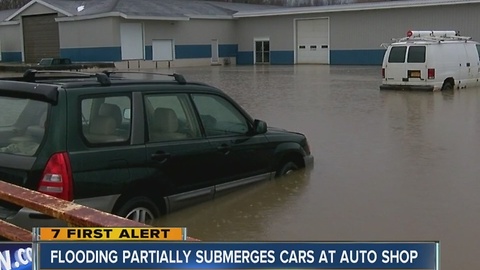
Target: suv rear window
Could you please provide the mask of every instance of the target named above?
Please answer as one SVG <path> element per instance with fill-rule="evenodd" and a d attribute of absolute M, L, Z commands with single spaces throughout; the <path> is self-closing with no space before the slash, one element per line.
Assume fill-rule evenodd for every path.
<path fill-rule="evenodd" d="M 38 148 L 44 136 L 45 126 L 49 104 L 45 102 L 29 99 L 6 97 L 0 97 L 0 152 L 18 155 L 33 156 Z"/>
<path fill-rule="evenodd" d="M 425 55 L 426 47 L 424 46 L 410 46 L 408 52 L 407 62 L 410 63 L 424 63 L 425 61 Z"/>
<path fill-rule="evenodd" d="M 406 46 L 396 46 L 398 47 L 393 47 L 391 48 L 388 60 L 389 63 L 403 63 L 405 62 Z"/>

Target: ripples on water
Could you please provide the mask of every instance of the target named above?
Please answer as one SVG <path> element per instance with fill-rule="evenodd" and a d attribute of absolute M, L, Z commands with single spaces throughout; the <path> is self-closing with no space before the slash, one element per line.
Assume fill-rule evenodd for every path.
<path fill-rule="evenodd" d="M 268 124 L 302 132 L 307 135 L 315 158 L 315 168 L 309 173 L 302 171 L 288 177 L 247 187 L 223 197 L 171 214 L 157 221 L 160 226 L 186 226 L 191 236 L 204 240 L 405 240 L 441 240 L 442 269 L 478 268 L 478 229 L 480 222 L 480 89 L 474 88 L 443 93 L 395 91 L 380 91 L 380 67 L 346 66 L 300 66 L 243 66 L 184 68 L 175 69 L 189 80 L 206 82 L 222 89 L 240 103 L 252 116 L 265 120 Z"/>
<path fill-rule="evenodd" d="M 162 225 L 187 226 L 194 237 L 209 240 L 440 240 L 442 249 L 442 268 L 447 269 L 477 268 L 478 247 L 476 237 L 480 220 L 480 143 L 480 91 L 476 88 L 443 92 L 380 91 L 380 67 L 310 66 L 275 66 L 235 67 L 225 67 L 177 69 L 189 79 L 206 82 L 222 89 L 233 97 L 255 117 L 265 120 L 271 125 L 307 133 L 315 159 L 315 168 L 308 174 L 300 173 L 291 178 L 276 180 L 249 187 L 221 198 L 169 215 L 158 222 Z"/>

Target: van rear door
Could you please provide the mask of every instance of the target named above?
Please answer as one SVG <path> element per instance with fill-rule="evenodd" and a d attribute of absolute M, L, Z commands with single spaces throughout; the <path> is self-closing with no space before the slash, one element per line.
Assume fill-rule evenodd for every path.
<path fill-rule="evenodd" d="M 407 53 L 405 77 L 402 79 L 407 83 L 405 84 L 420 85 L 425 84 L 426 80 L 434 78 L 435 74 L 431 74 L 427 71 L 425 63 L 426 59 L 426 46 L 422 45 L 412 45 L 408 47 Z"/>
<path fill-rule="evenodd" d="M 400 46 L 392 46 L 389 50 L 385 65 L 385 74 L 386 84 L 405 85 L 424 85 L 429 76 L 426 67 L 425 60 L 426 62 L 426 45 L 402 45 Z"/>
<path fill-rule="evenodd" d="M 406 69 L 406 65 L 405 60 L 406 56 L 407 46 L 404 45 L 400 46 L 393 46 L 389 47 L 386 55 L 386 59 L 384 60 L 385 76 L 385 80 L 386 84 L 398 84 L 396 85 L 402 84 L 403 80 L 401 80 L 405 77 Z"/>

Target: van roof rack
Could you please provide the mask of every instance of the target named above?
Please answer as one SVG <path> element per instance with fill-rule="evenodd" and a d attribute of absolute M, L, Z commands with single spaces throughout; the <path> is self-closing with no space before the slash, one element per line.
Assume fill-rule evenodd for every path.
<path fill-rule="evenodd" d="M 42 76 L 41 79 L 44 80 L 62 79 L 81 78 L 96 78 L 99 83 L 103 86 L 107 86 L 111 85 L 110 79 L 106 74 L 102 73 L 91 73 L 75 71 L 50 70 L 43 70 L 28 69 L 24 73 L 21 80 L 28 82 L 35 82 L 40 78 L 35 75 L 40 74 L 55 74 L 50 76 Z"/>
<path fill-rule="evenodd" d="M 180 84 L 186 84 L 187 82 L 184 76 L 180 74 L 176 73 L 167 73 L 151 72 L 131 71 L 110 71 L 106 70 L 102 72 L 105 73 L 109 78 L 111 74 L 146 74 L 151 75 L 166 76 L 173 77 L 175 81 L 179 83 Z"/>
<path fill-rule="evenodd" d="M 453 41 L 465 41 L 473 39 L 467 36 L 461 36 L 459 32 L 457 31 L 411 31 L 411 30 L 407 32 L 406 37 L 392 39 L 393 42 L 417 41 L 448 41 L 446 40 Z"/>

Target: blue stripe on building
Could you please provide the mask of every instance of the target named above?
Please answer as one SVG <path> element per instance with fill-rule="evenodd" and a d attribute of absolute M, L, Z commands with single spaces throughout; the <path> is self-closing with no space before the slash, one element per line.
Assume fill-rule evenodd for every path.
<path fill-rule="evenodd" d="M 251 51 L 240 51 L 237 53 L 237 57 L 236 61 L 237 65 L 253 65 L 253 52 Z"/>
<path fill-rule="evenodd" d="M 1 61 L 4 62 L 22 62 L 22 53 L 20 52 L 2 52 L 1 55 Z"/>
<path fill-rule="evenodd" d="M 220 44 L 219 47 L 219 57 L 236 57 L 238 52 L 238 45 L 236 44 Z"/>
<path fill-rule="evenodd" d="M 60 49 L 60 55 L 65 58 L 69 58 L 73 61 L 87 62 L 90 61 L 94 62 L 99 61 L 121 61 L 121 47 L 96 47 L 94 48 L 67 48 Z"/>
<path fill-rule="evenodd" d="M 273 65 L 290 65 L 294 64 L 294 52 L 292 51 L 271 51 L 270 54 L 271 54 L 270 59 L 270 63 Z"/>
<path fill-rule="evenodd" d="M 178 59 L 183 59 L 202 58 L 211 58 L 211 45 L 176 45 L 175 48 L 175 58 Z"/>
<path fill-rule="evenodd" d="M 330 50 L 330 64 L 335 65 L 381 65 L 385 51 L 384 49 L 373 49 L 369 50 Z M 73 61 L 87 62 L 104 61 L 121 61 L 121 47 L 97 47 L 95 48 L 75 48 L 61 49 L 60 52 L 61 57 L 69 58 Z M 211 45 L 175 45 L 175 59 L 211 58 Z M 236 57 L 236 63 L 239 65 L 253 65 L 253 51 L 238 51 L 238 45 L 234 44 L 221 44 L 219 47 L 219 57 Z M 287 65 L 294 64 L 294 51 L 271 51 L 270 62 L 273 65 Z M 22 62 L 22 52 L 2 52 L 2 62 Z M 152 60 L 153 56 L 152 45 L 145 46 L 145 60 Z"/>
<path fill-rule="evenodd" d="M 335 65 L 382 65 L 383 58 L 385 51 L 384 49 L 374 49 L 370 50 L 330 50 L 330 64 Z"/>

